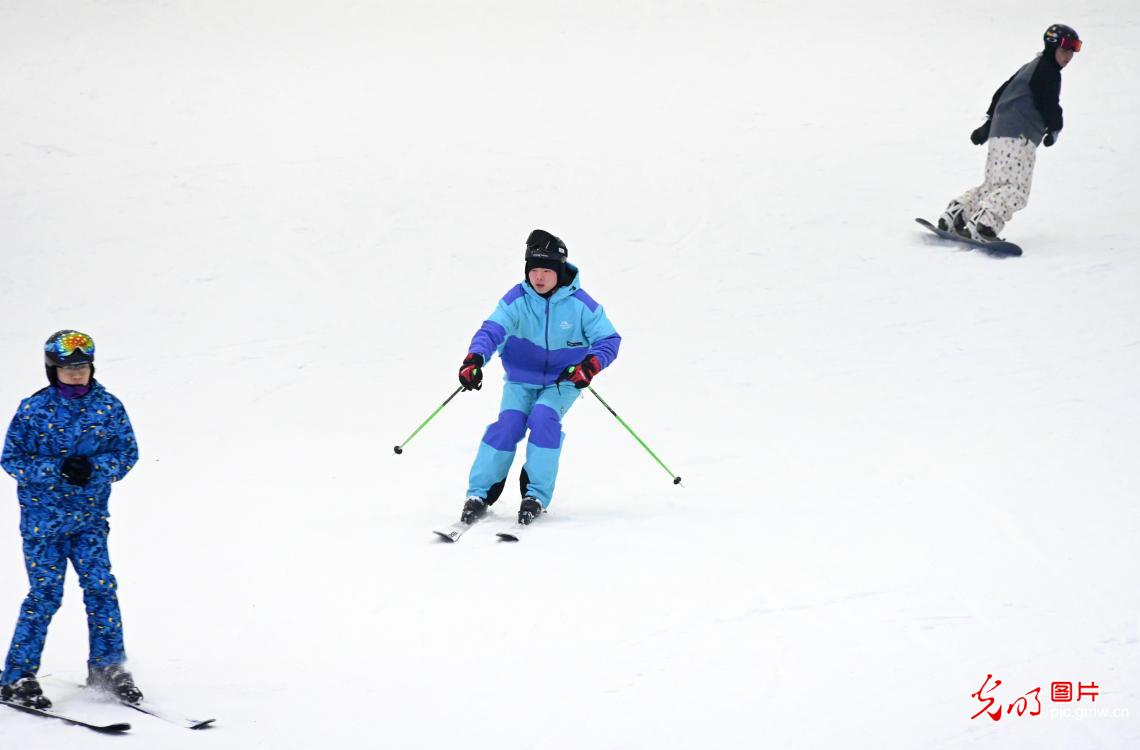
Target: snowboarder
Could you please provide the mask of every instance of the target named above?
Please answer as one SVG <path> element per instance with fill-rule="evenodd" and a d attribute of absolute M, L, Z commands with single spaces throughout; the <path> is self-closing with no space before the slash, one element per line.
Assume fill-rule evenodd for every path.
<path fill-rule="evenodd" d="M 89 636 L 88 685 L 111 693 L 124 702 L 139 703 L 143 696 L 124 667 L 125 655 L 116 580 L 111 571 L 108 549 L 108 503 L 112 483 L 122 479 L 139 459 L 133 428 L 121 402 L 94 379 L 95 344 L 89 335 L 73 330 L 60 330 L 45 341 L 45 369 L 50 385 L 22 401 L 8 429 L 0 464 L 18 483 L 21 534 L 30 590 L 22 606 L 0 680 L 0 699 L 40 710 L 52 707 L 36 679 L 49 624 L 61 603 L 68 559 L 74 567 L 84 594 Z"/>
<path fill-rule="evenodd" d="M 951 201 L 938 221 L 938 227 L 978 241 L 994 241 L 1014 212 L 1027 206 L 1038 144 L 1051 147 L 1057 140 L 1063 125 L 1062 109 L 1059 103 L 1061 71 L 1081 48 L 1081 41 L 1075 29 L 1062 24 L 1053 24 L 1044 33 L 1044 50 L 1023 66 L 994 93 L 984 123 L 972 132 L 971 141 L 976 145 L 989 143 L 983 184 L 968 191 Z"/>
<path fill-rule="evenodd" d="M 592 378 L 616 359 L 621 339 L 601 306 L 581 288 L 579 268 L 569 263 L 565 242 L 546 231 L 537 228 L 526 238 L 525 280 L 508 291 L 474 336 L 458 375 L 463 390 L 481 389 L 484 367 L 498 351 L 505 371 L 503 395 L 498 419 L 486 428 L 472 468 L 461 521 L 470 524 L 480 519 L 501 493 L 519 441 L 529 429 L 526 457 L 520 480 L 523 497 L 518 514 L 518 523 L 527 525 L 550 505 L 563 441 L 562 419 Z"/>

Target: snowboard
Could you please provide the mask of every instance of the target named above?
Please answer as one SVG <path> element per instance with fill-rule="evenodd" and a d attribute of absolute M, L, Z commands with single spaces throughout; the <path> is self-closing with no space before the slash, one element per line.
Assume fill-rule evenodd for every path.
<path fill-rule="evenodd" d="M 994 257 L 1016 257 L 1022 255 L 1022 250 L 1018 245 L 1004 240 L 982 241 L 964 237 L 954 232 L 941 230 L 934 224 L 922 218 L 916 218 L 916 222 L 923 226 L 944 239 L 961 243 L 981 250 Z"/>

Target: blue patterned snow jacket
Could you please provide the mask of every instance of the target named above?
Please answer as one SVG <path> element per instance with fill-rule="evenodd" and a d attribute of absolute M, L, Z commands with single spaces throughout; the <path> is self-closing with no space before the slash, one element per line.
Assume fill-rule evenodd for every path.
<path fill-rule="evenodd" d="M 604 369 L 616 359 L 621 339 L 599 304 L 580 288 L 580 274 L 576 266 L 566 264 L 572 279 L 568 284 L 558 287 L 549 299 L 543 298 L 526 282 L 518 284 L 504 295 L 496 308 L 473 337 L 469 351 L 483 356 L 486 365 L 497 351 L 503 360 L 506 381 L 539 386 L 551 386 L 565 368 L 578 363 L 590 355 L 595 355 Z"/>
<path fill-rule="evenodd" d="M 124 477 L 138 460 L 138 451 L 132 427 L 122 403 L 94 380 L 89 391 L 83 398 L 67 399 L 54 387 L 48 387 L 23 400 L 8 429 L 0 463 L 5 471 L 17 480 L 21 515 L 20 530 L 23 538 L 31 539 L 97 528 L 109 517 L 108 504 L 112 483 Z M 60 472 L 64 459 L 72 455 L 87 456 L 94 469 L 87 487 L 78 487 L 64 481 Z"/>

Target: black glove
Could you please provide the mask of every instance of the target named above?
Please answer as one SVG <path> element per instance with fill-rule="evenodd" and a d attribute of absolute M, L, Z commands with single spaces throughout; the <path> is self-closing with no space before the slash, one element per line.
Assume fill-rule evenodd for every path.
<path fill-rule="evenodd" d="M 464 390 L 476 390 L 481 389 L 482 380 L 483 376 L 482 369 L 484 362 L 482 355 L 475 353 L 468 353 L 459 372 L 459 381 Z"/>
<path fill-rule="evenodd" d="M 1056 141 L 1059 137 L 1059 131 L 1047 131 L 1044 137 L 1043 141 L 1044 147 L 1051 147 Z"/>
<path fill-rule="evenodd" d="M 61 476 L 70 484 L 81 487 L 85 487 L 88 483 L 91 477 L 93 467 L 89 459 L 83 456 L 71 456 L 64 460 L 61 469 Z"/>
<path fill-rule="evenodd" d="M 988 140 L 991 121 L 988 117 L 985 122 L 971 133 L 970 140 L 975 145 L 982 145 Z"/>
<path fill-rule="evenodd" d="M 556 381 L 569 380 L 576 388 L 581 389 L 587 387 L 590 383 L 593 377 L 601 371 L 602 367 L 600 362 L 595 355 L 590 355 L 583 360 L 578 364 L 567 367 L 559 376 Z"/>

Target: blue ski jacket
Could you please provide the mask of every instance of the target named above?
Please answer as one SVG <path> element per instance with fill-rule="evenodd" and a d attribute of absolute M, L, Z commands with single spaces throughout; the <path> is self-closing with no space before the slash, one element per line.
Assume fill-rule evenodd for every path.
<path fill-rule="evenodd" d="M 617 357 L 621 339 L 600 305 L 581 288 L 579 268 L 567 263 L 567 271 L 572 277 L 569 283 L 557 288 L 548 299 L 540 295 L 526 282 L 520 283 L 507 292 L 473 337 L 469 351 L 483 356 L 484 364 L 489 363 L 493 354 L 498 353 L 503 361 L 506 381 L 543 387 L 553 385 L 564 369 L 592 355 L 597 357 L 603 369 L 609 366 Z"/>
<path fill-rule="evenodd" d="M 132 426 L 121 401 L 94 380 L 86 396 L 67 399 L 54 387 L 45 388 L 22 401 L 8 428 L 0 464 L 18 483 L 18 498 L 21 510 L 20 531 L 24 539 L 31 539 L 91 529 L 104 523 L 109 516 L 108 504 L 112 483 L 122 479 L 138 461 L 138 451 Z M 62 462 L 69 456 L 87 456 L 94 470 L 86 487 L 74 486 L 61 477 Z"/>

